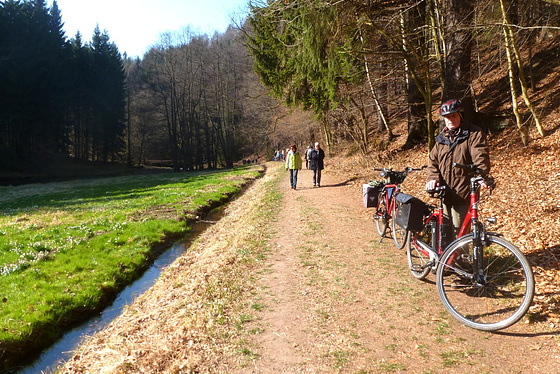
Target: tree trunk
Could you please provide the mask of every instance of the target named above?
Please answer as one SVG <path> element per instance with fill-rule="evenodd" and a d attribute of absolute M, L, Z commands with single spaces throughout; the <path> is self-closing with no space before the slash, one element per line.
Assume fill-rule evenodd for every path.
<path fill-rule="evenodd" d="M 357 132 L 349 128 L 351 135 L 360 148 L 361 152 L 364 154 L 366 154 L 368 150 L 368 145 L 369 123 L 368 118 L 366 114 L 363 102 L 360 106 L 352 96 L 350 99 L 351 102 L 356 108 L 360 114 L 360 121 L 363 126 L 356 125 L 351 127 L 357 128 L 358 136 L 353 135 Z M 349 121 L 354 117 L 350 113 L 350 109 L 347 109 Z"/>
<path fill-rule="evenodd" d="M 322 116 L 321 121 L 322 127 L 325 139 L 325 142 L 327 146 L 327 151 L 330 152 L 332 144 L 332 133 L 327 120 L 327 115 L 326 113 Z"/>
<path fill-rule="evenodd" d="M 132 150 L 131 129 L 131 110 L 130 106 L 131 98 L 130 89 L 127 89 L 127 162 L 128 166 L 132 166 L 133 162 L 132 161 Z"/>
<path fill-rule="evenodd" d="M 517 125 L 520 131 L 522 139 L 524 145 L 527 145 L 530 140 L 530 136 L 527 128 L 522 124 L 522 120 L 519 115 L 516 99 L 517 97 L 517 90 L 515 86 L 515 73 L 517 73 L 522 92 L 522 96 L 534 119 L 540 135 L 544 137 L 544 132 L 538 116 L 528 95 L 525 77 L 520 55 L 518 51 L 515 39 L 508 16 L 505 0 L 500 0 L 501 7 L 504 24 L 503 29 L 505 39 L 507 58 L 508 56 L 508 67 L 510 79 L 510 83 L 512 98 L 513 109 L 516 117 Z"/>
<path fill-rule="evenodd" d="M 405 65 L 408 117 L 408 136 L 404 148 L 409 148 L 428 137 L 429 148 L 433 147 L 433 133 L 428 135 L 427 118 L 430 112 L 427 108 L 427 103 L 431 103 L 431 88 L 429 62 L 429 57 L 427 51 L 427 47 L 428 41 L 425 33 L 420 31 L 425 24 L 426 15 L 426 11 L 422 4 L 417 7 L 412 8 L 407 12 L 408 20 L 401 16 L 401 34 L 403 49 L 405 56 Z M 416 48 L 416 52 L 411 50 Z"/>
<path fill-rule="evenodd" d="M 380 103 L 375 89 L 372 80 L 367 57 L 367 53 L 364 53 L 364 66 L 367 80 L 371 95 L 373 99 L 377 109 L 378 117 L 378 129 L 382 132 L 385 128 L 388 132 L 390 140 L 394 137 L 387 121 L 386 111 L 384 112 L 383 108 Z M 362 47 L 364 47 L 364 40 L 362 31 L 360 27 L 358 27 L 359 34 Z M 357 13 L 356 16 L 358 18 Z"/>
<path fill-rule="evenodd" d="M 529 135 L 526 127 L 523 126 L 522 120 L 519 111 L 517 101 L 517 89 L 515 83 L 514 70 L 514 66 L 512 54 L 511 47 L 508 34 L 506 30 L 506 26 L 504 26 L 504 30 L 505 43 L 508 66 L 508 73 L 509 79 L 513 113 L 516 119 L 516 123 L 520 133 L 522 141 L 525 146 L 530 142 Z"/>
<path fill-rule="evenodd" d="M 439 8 L 437 0 L 428 0 L 427 3 L 427 9 L 426 9 L 430 24 L 432 32 L 432 43 L 434 47 L 434 50 L 439 69 L 440 75 L 440 80 L 441 88 L 443 91 L 445 84 L 444 80 L 445 74 L 445 46 L 443 34 L 443 30 L 441 26 Z"/>
<path fill-rule="evenodd" d="M 424 97 L 421 93 L 414 79 L 408 78 L 407 79 L 407 92 L 408 124 L 408 136 L 405 149 L 411 146 L 427 137 L 426 108 L 424 101 Z"/>
<path fill-rule="evenodd" d="M 475 119 L 475 114 L 470 91 L 470 86 L 472 79 L 471 75 L 472 27 L 474 11 L 474 0 L 446 0 L 447 15 L 445 18 L 446 42 L 446 52 L 447 52 L 443 95 L 442 102 L 452 99 L 460 99 L 463 103 L 465 118 L 472 123 Z"/>

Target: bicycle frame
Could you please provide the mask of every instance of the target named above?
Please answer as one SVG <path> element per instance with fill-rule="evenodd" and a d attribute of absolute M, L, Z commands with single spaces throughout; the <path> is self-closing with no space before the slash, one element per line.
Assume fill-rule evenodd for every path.
<path fill-rule="evenodd" d="M 386 184 L 383 188 L 383 194 L 385 201 L 389 218 L 392 218 L 391 213 L 393 210 L 396 203 L 396 202 L 395 198 L 396 194 L 400 192 L 400 186 L 396 184 Z"/>
<path fill-rule="evenodd" d="M 479 194 L 477 181 L 473 181 L 473 179 L 479 179 L 477 178 L 472 178 L 471 181 L 470 207 L 459 231 L 457 238 L 459 238 L 465 235 L 470 232 L 471 227 L 475 228 L 478 221 L 478 208 Z M 475 183 L 473 186 L 473 182 Z"/>
<path fill-rule="evenodd" d="M 446 247 L 442 246 L 444 231 L 444 219 L 443 196 L 444 187 L 440 187 L 436 189 L 438 192 L 438 197 L 440 201 L 436 211 L 430 214 L 424 223 L 424 229 L 431 225 L 432 246 L 420 240 L 419 237 L 420 233 L 417 233 L 412 239 L 411 245 L 414 245 L 416 249 L 429 256 L 430 260 L 426 266 L 430 266 L 434 269 L 437 268 L 439 258 L 443 253 L 452 243 L 447 243 Z M 479 222 L 478 205 L 480 196 L 479 191 L 479 185 L 485 179 L 481 177 L 474 177 L 469 181 L 471 182 L 470 203 L 469 209 L 464 219 L 456 239 L 458 239 L 470 233 L 472 227 L 473 239 L 475 249 L 473 252 L 475 257 L 474 261 L 476 270 L 475 273 L 481 276 L 481 272 L 477 270 L 482 267 L 482 258 L 481 254 L 482 248 L 482 240 L 484 228 Z M 432 226 L 432 222 L 437 222 L 436 227 Z"/>

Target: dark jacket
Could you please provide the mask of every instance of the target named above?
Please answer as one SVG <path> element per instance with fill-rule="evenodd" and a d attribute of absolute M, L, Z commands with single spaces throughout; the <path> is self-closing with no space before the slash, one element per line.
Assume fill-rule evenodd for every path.
<path fill-rule="evenodd" d="M 445 203 L 453 205 L 468 204 L 470 193 L 470 176 L 468 171 L 456 167 L 452 167 L 453 163 L 470 164 L 475 164 L 487 173 L 490 172 L 489 150 L 485 139 L 485 135 L 479 127 L 463 122 L 454 136 L 446 129 L 437 136 L 435 145 L 430 152 L 427 173 L 427 181 L 436 180 L 442 185 L 446 185 L 450 187 L 450 191 L 446 191 Z"/>
<path fill-rule="evenodd" d="M 323 170 L 324 168 L 324 162 L 325 154 L 323 150 L 322 149 L 316 150 L 318 149 L 314 149 L 310 151 L 309 156 L 309 168 L 313 170 Z"/>

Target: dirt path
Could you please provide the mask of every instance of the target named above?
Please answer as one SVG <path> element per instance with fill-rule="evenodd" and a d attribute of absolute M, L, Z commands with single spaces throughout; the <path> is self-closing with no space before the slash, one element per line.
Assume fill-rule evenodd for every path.
<path fill-rule="evenodd" d="M 336 177 L 326 171 L 321 188 L 311 187 L 311 171 L 304 170 L 300 173 L 298 191 L 291 190 L 286 177 L 280 185 L 284 195 L 273 240 L 278 251 L 270 258 L 269 273 L 261 280 L 260 293 L 265 307 L 251 327 L 263 331 L 252 340 L 259 358 L 238 372 L 266 373 L 333 372 L 364 373 L 405 372 L 418 373 L 510 373 L 560 372 L 560 341 L 558 332 L 537 333 L 538 327 L 523 322 L 499 334 L 484 333 L 465 328 L 447 315 L 438 298 L 432 276 L 428 282 L 420 282 L 408 274 L 405 251 L 395 251 L 391 239 L 386 238 L 381 243 L 363 206 L 356 186 L 343 177 Z"/>
<path fill-rule="evenodd" d="M 432 275 L 426 283 L 415 279 L 408 273 L 405 251 L 396 251 L 389 237 L 380 243 L 373 224 L 361 202 L 361 183 L 327 168 L 320 188 L 312 187 L 310 170 L 300 172 L 298 190 L 290 190 L 288 177 L 279 164 L 271 164 L 266 176 L 232 204 L 226 216 L 194 244 L 187 255 L 172 266 L 149 292 L 132 305 L 108 328 L 87 342 L 62 372 L 67 373 L 183 373 L 200 372 L 225 373 L 560 373 L 560 335 L 541 324 L 523 321 L 501 333 L 485 333 L 466 328 L 448 316 L 438 299 Z M 263 201 L 271 189 L 278 189 L 282 196 L 272 203 L 277 220 L 265 226 L 259 214 L 270 215 Z M 257 250 L 252 261 L 242 254 Z"/>

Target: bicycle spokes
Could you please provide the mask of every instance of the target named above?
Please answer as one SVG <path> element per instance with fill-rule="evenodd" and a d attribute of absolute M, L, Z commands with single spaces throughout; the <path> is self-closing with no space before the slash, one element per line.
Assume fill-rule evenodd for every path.
<path fill-rule="evenodd" d="M 521 318 L 528 308 L 532 299 L 534 286 L 531 269 L 525 258 L 517 248 L 505 240 L 497 237 L 490 237 L 483 249 L 482 267 L 476 271 L 473 261 L 474 257 L 473 252 L 472 239 L 460 246 L 456 245 L 445 252 L 441 259 L 441 268 L 438 272 L 438 291 L 446 308 L 456 318 L 470 327 L 485 330 L 495 330 L 507 327 L 514 323 Z"/>

